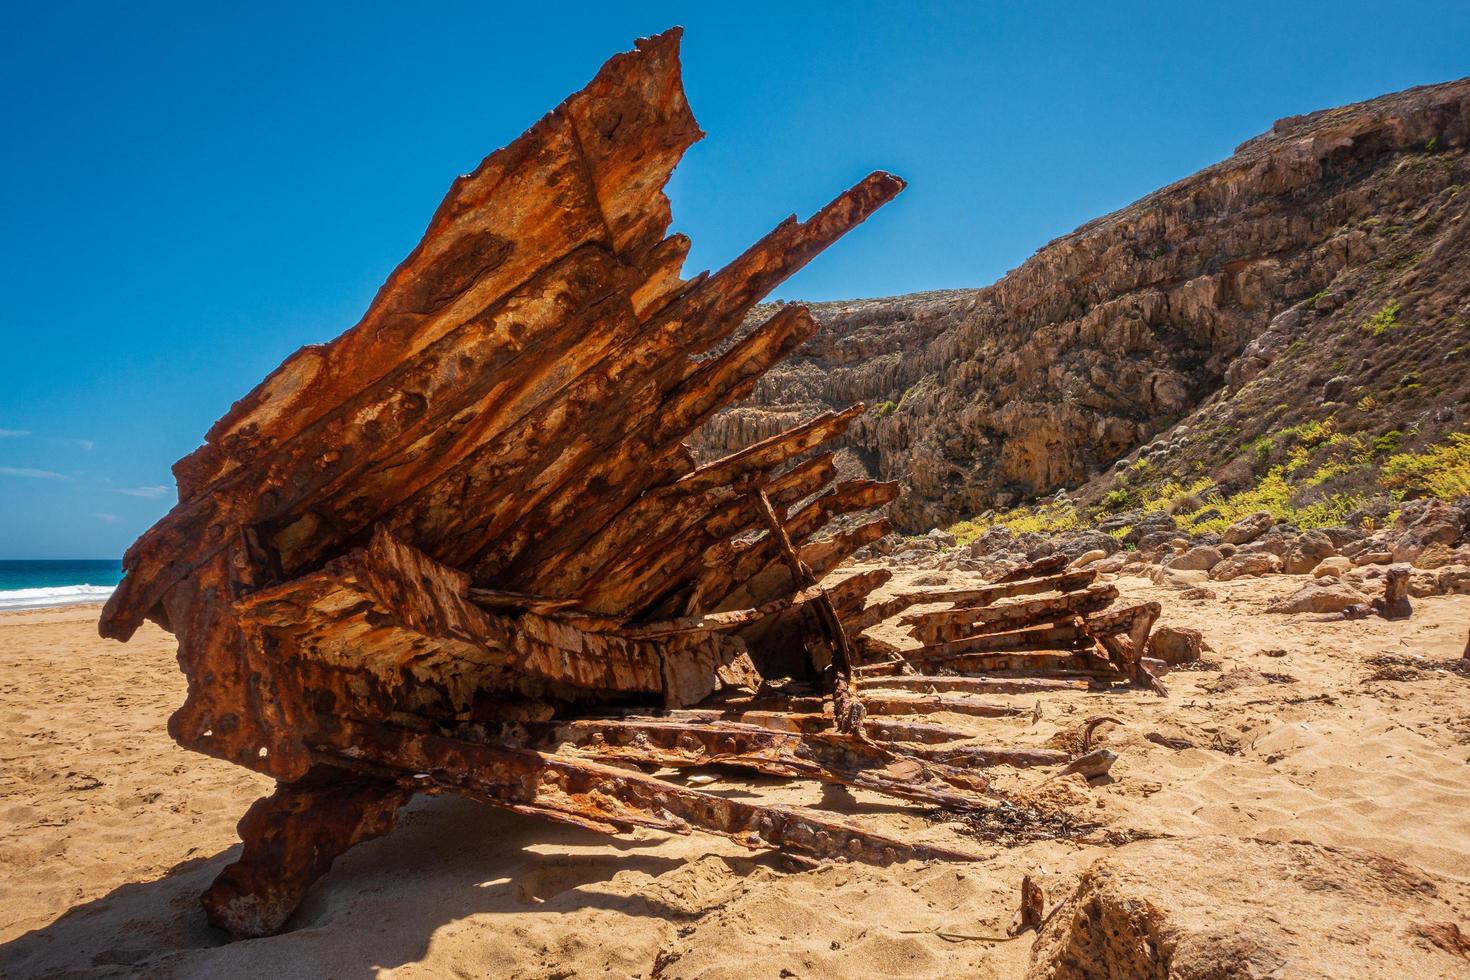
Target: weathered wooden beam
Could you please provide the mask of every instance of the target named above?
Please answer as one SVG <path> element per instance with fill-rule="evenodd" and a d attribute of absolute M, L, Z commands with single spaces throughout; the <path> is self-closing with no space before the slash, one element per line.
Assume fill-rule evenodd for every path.
<path fill-rule="evenodd" d="M 1105 610 L 1119 595 L 1117 588 L 1111 585 L 1093 585 L 1082 590 L 1005 604 L 941 610 L 907 617 L 912 622 L 910 635 L 924 644 L 957 640 L 980 634 L 1003 632 L 1025 627 L 1060 622 L 1080 615 Z"/>
<path fill-rule="evenodd" d="M 913 604 L 947 602 L 958 608 L 969 608 L 985 606 L 1005 598 L 1051 592 L 1071 592 L 1084 588 L 1096 578 L 1096 571 L 1084 569 L 1041 577 L 967 589 L 927 590 L 909 592 L 901 594 Z M 911 625 L 920 613 L 902 619 L 904 625 Z"/>
<path fill-rule="evenodd" d="M 1057 626 L 1045 626 L 978 635 L 958 640 L 930 644 L 902 652 L 905 659 L 916 666 L 927 663 L 947 661 L 958 655 L 967 654 L 1032 651 L 1074 650 L 1092 647 L 1093 639 L 1079 624 L 1066 624 Z"/>
<path fill-rule="evenodd" d="M 930 693 L 954 692 L 959 693 L 1002 694 L 1062 693 L 1086 691 L 1092 687 L 1087 681 L 1034 678 L 1009 678 L 948 675 L 907 675 L 871 676 L 864 673 L 862 682 L 866 697 L 880 690 L 906 690 Z"/>

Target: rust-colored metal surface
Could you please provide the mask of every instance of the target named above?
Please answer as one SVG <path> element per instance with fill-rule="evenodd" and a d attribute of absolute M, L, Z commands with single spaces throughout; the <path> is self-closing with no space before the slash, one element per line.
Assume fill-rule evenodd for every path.
<path fill-rule="evenodd" d="M 1106 613 L 1117 592 L 1049 558 L 986 588 L 868 602 L 889 572 L 831 575 L 853 552 L 890 531 L 885 518 L 851 519 L 896 499 L 897 484 L 837 480 L 830 443 L 863 409 L 824 414 L 725 458 L 697 466 L 683 440 L 815 332 L 808 310 L 791 304 L 733 341 L 746 315 L 766 293 L 904 188 L 897 176 L 874 172 L 806 221 L 788 219 L 719 272 L 681 279 L 688 239 L 673 233 L 663 187 L 684 151 L 701 136 L 682 94 L 675 29 L 609 60 L 592 82 L 453 185 L 418 246 L 391 275 L 360 322 L 328 344 L 303 348 L 231 408 L 176 470 L 180 502 L 126 553 L 126 576 L 102 614 L 101 633 L 125 642 L 146 618 L 175 633 L 189 694 L 169 723 L 181 745 L 276 777 L 279 787 L 240 821 L 244 851 L 203 896 L 210 921 L 238 937 L 279 931 L 311 885 L 347 847 L 390 831 L 398 808 L 414 793 L 451 792 L 603 832 L 699 830 L 817 860 L 967 859 L 963 852 L 892 839 L 819 813 L 724 798 L 632 771 L 627 765 L 686 766 L 714 763 L 852 786 L 951 810 L 982 805 L 990 784 L 975 766 L 1062 764 L 1064 753 L 1006 748 L 939 749 L 962 734 L 901 716 L 943 711 L 1012 718 L 1020 709 L 968 698 L 971 693 L 1078 689 L 1119 678 L 1136 682 L 1151 612 Z M 953 607 L 906 620 L 925 646 L 877 664 L 860 664 L 864 651 L 887 649 L 864 631 L 925 601 Z M 990 669 L 989 657 L 1012 657 L 1045 675 L 1037 650 L 1060 661 L 1051 679 L 923 678 L 911 665 Z"/>

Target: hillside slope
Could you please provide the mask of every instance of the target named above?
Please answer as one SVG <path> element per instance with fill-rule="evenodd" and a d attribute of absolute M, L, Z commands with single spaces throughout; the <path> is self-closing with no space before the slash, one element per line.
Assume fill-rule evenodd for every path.
<path fill-rule="evenodd" d="M 1066 487 L 1083 503 L 1121 508 L 1153 493 L 1206 488 L 1216 494 L 1249 490 L 1267 479 L 1284 480 L 1300 499 L 1334 500 L 1345 511 L 1381 489 L 1385 461 L 1424 452 L 1470 452 L 1445 442 L 1470 416 L 1470 78 L 1280 121 L 1223 161 L 1056 240 L 990 287 L 812 306 L 824 328 L 800 353 L 767 376 L 748 401 L 711 421 L 694 448 L 703 455 L 732 451 L 818 410 L 862 400 L 872 408 L 849 437 L 853 465 L 906 484 L 893 516 L 913 532 L 1029 501 Z"/>

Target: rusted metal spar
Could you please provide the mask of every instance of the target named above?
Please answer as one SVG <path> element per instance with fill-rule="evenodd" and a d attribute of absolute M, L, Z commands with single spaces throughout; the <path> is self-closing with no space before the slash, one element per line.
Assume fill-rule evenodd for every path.
<path fill-rule="evenodd" d="M 911 860 L 978 861 L 978 856 L 951 849 L 891 838 L 796 807 L 754 804 L 707 793 L 595 761 L 380 726 L 352 725 L 348 739 L 320 754 L 321 762 L 344 765 L 396 779 L 421 791 L 447 791 L 467 795 L 523 812 L 564 819 L 600 830 L 638 826 L 684 834 L 697 830 L 724 836 L 752 849 L 778 848 L 816 859 L 854 861 L 882 865 Z M 349 748 L 354 756 L 346 761 L 335 752 Z"/>
<path fill-rule="evenodd" d="M 929 745 L 917 745 L 906 747 L 909 754 L 934 762 L 961 767 L 982 767 L 1004 766 L 1023 768 L 1064 765 L 1071 761 L 1071 755 L 1065 751 L 1049 749 L 982 745 Z"/>
<path fill-rule="evenodd" d="M 680 767 L 719 764 L 748 768 L 772 775 L 810 778 L 942 806 L 963 807 L 983 804 L 976 794 L 989 787 L 986 778 L 946 764 L 921 762 L 848 735 L 827 732 L 796 733 L 731 722 L 692 723 L 669 720 L 589 719 L 504 726 L 495 741 L 512 746 L 523 733 L 529 747 L 548 752 L 568 747 L 593 757 Z"/>
<path fill-rule="evenodd" d="M 864 692 L 861 701 L 868 715 L 897 715 L 920 714 L 942 711 L 979 717 L 1011 717 L 1029 714 L 1031 710 L 1012 705 L 984 701 L 963 696 L 885 694 Z M 756 698 L 747 702 L 736 702 L 749 711 L 782 711 L 804 713 L 820 712 L 823 708 L 822 699 L 811 697 Z"/>
<path fill-rule="evenodd" d="M 836 724 L 839 731 L 860 734 L 865 713 L 863 704 L 857 699 L 857 682 L 854 674 L 855 658 L 851 642 L 838 617 L 829 597 L 824 592 L 813 600 L 811 607 L 832 651 L 831 680 Z M 769 534 L 775 542 L 791 573 L 793 582 L 805 590 L 816 586 L 816 578 L 811 568 L 804 563 L 792 545 L 782 521 L 774 509 L 764 488 L 757 484 L 752 487 L 751 493 Z"/>
<path fill-rule="evenodd" d="M 683 709 L 656 711 L 641 708 L 613 709 L 605 711 L 630 720 L 676 720 L 694 723 L 712 723 L 720 721 L 732 721 L 779 731 L 813 734 L 832 731 L 832 717 L 822 712 L 801 712 L 731 709 Z M 967 740 L 971 735 L 939 725 L 881 718 L 867 718 L 864 723 L 864 735 L 874 741 L 931 744 Z"/>

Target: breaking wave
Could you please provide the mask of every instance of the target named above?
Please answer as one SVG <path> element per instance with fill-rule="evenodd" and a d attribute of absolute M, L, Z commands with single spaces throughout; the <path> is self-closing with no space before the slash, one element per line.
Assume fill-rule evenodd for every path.
<path fill-rule="evenodd" d="M 116 586 L 96 586 L 83 584 L 43 588 L 35 588 L 0 591 L 0 612 L 6 611 L 42 608 L 75 604 L 104 602 L 113 592 Z"/>

